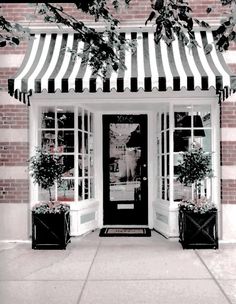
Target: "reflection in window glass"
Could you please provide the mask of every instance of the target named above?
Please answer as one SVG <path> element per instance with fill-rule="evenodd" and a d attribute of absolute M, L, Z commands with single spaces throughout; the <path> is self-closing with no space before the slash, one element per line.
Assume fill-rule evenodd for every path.
<path fill-rule="evenodd" d="M 86 154 L 84 157 L 84 176 L 88 176 L 89 172 L 87 171 L 89 170 L 88 163 L 88 157 Z"/>
<path fill-rule="evenodd" d="M 165 174 L 165 157 L 163 154 L 161 158 L 162 159 L 161 163 L 161 167 L 162 167 L 161 173 L 164 178 Z"/>
<path fill-rule="evenodd" d="M 162 152 L 163 154 L 165 150 L 165 139 L 164 141 L 165 137 L 165 133 L 163 131 L 161 134 L 161 144 L 162 150 L 161 148 Z"/>
<path fill-rule="evenodd" d="M 191 130 L 175 130 L 174 133 L 174 152 L 187 151 L 188 151 L 189 147 L 189 141 L 191 141 Z M 190 136 L 187 136 L 188 135 Z"/>
<path fill-rule="evenodd" d="M 174 115 L 175 127 L 178 128 L 190 128 L 191 126 L 191 106 L 177 106 L 173 109 L 175 109 Z"/>
<path fill-rule="evenodd" d="M 59 148 L 58 152 L 74 152 L 74 131 L 59 131 L 58 134 L 58 148 Z"/>
<path fill-rule="evenodd" d="M 84 136 L 81 134 L 83 134 L 80 130 L 78 133 L 78 151 L 79 153 L 83 153 L 82 136 Z"/>
<path fill-rule="evenodd" d="M 72 179 L 63 179 L 61 183 L 58 188 L 58 201 L 74 201 L 74 180 Z"/>
<path fill-rule="evenodd" d="M 90 113 L 90 132 L 93 132 L 94 131 L 93 122 L 93 115 L 94 114 Z"/>
<path fill-rule="evenodd" d="M 179 182 L 178 183 L 175 179 L 174 182 L 174 201 L 178 201 L 191 199 L 192 195 L 192 187 L 190 186 L 185 186 Z"/>
<path fill-rule="evenodd" d="M 167 187 L 166 196 L 166 200 L 169 201 L 169 192 L 170 188 L 169 190 L 170 186 L 170 182 L 168 178 L 167 181 Z"/>
<path fill-rule="evenodd" d="M 80 108 L 78 108 L 78 129 L 82 130 L 83 128 L 83 110 Z"/>
<path fill-rule="evenodd" d="M 90 187 L 89 181 L 90 180 L 86 179 L 84 181 L 84 199 L 88 199 L 89 197 L 89 185 Z"/>
<path fill-rule="evenodd" d="M 163 112 L 161 115 L 161 130 L 164 130 L 164 119 L 165 115 Z"/>
<path fill-rule="evenodd" d="M 88 111 L 86 110 L 84 110 L 84 130 L 87 131 L 88 131 L 88 121 L 89 123 L 88 115 Z"/>
<path fill-rule="evenodd" d="M 88 151 L 88 133 L 84 133 L 84 153 L 86 153 L 87 155 Z"/>
<path fill-rule="evenodd" d="M 74 127 L 74 116 L 73 109 L 69 108 L 65 108 L 61 107 L 63 108 L 57 108 L 57 120 L 58 128 L 65 129 L 65 128 L 69 128 L 73 129 Z"/>
<path fill-rule="evenodd" d="M 47 130 L 49 131 L 42 131 L 41 134 L 41 148 L 46 151 L 49 152 L 53 153 L 55 150 L 55 131 L 51 131 Z"/>
<path fill-rule="evenodd" d="M 49 191 L 41 188 L 40 186 L 38 189 L 38 198 L 39 202 L 48 202 L 50 200 Z M 51 189 L 51 196 L 53 201 L 55 201 L 55 189 L 54 185 Z"/>
<path fill-rule="evenodd" d="M 91 198 L 95 197 L 94 188 L 94 179 L 92 179 L 94 178 L 90 179 L 90 198 Z"/>
<path fill-rule="evenodd" d="M 83 199 L 83 179 L 79 179 L 78 182 L 78 199 L 81 200 Z"/>
<path fill-rule="evenodd" d="M 208 105 L 199 105 L 197 106 L 193 106 L 193 115 L 198 115 L 201 119 L 204 128 L 205 127 L 211 127 L 211 107 Z"/>
<path fill-rule="evenodd" d="M 111 201 L 136 201 L 141 185 L 140 181 L 141 177 L 140 173 L 141 171 L 141 146 L 140 125 L 136 123 L 119 123 L 117 124 L 110 124 L 110 159 L 109 157 L 110 164 L 109 166 L 110 170 L 109 174 L 110 182 L 110 191 L 109 193 Z"/>
<path fill-rule="evenodd" d="M 55 112 L 54 108 L 50 107 L 41 108 L 41 120 L 39 126 L 42 128 L 55 128 Z"/>
<path fill-rule="evenodd" d="M 93 176 L 94 174 L 94 159 L 93 155 L 90 155 L 90 176 Z"/>
<path fill-rule="evenodd" d="M 165 180 L 163 177 L 161 181 L 162 183 L 162 199 L 165 200 L 165 195 L 166 191 L 165 184 Z"/>
<path fill-rule="evenodd" d="M 83 157 L 80 153 L 80 155 L 78 155 L 78 176 L 81 177 L 83 176 Z"/>
<path fill-rule="evenodd" d="M 64 166 L 64 171 L 63 176 L 65 177 L 74 176 L 74 156 L 72 155 L 63 155 L 62 158 L 62 163 Z"/>
<path fill-rule="evenodd" d="M 211 134 L 212 133 L 210 129 L 203 129 L 202 131 L 204 132 L 204 136 L 200 137 L 194 137 L 194 142 L 198 145 L 196 146 L 202 147 L 204 151 L 209 152 L 211 152 L 212 143 Z"/>

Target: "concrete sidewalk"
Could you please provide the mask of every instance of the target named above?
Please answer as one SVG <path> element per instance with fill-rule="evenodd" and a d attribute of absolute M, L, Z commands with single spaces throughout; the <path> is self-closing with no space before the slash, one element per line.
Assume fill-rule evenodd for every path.
<path fill-rule="evenodd" d="M 16 244 L 12 243 L 0 243 L 0 304 L 86 304 L 90 303 L 97 304 L 134 304 L 138 303 L 157 304 L 223 304 L 236 303 L 236 245 L 221 245 L 219 250 L 183 250 L 180 244 L 176 241 L 167 240 L 153 230 L 151 238 L 119 238 L 99 238 L 98 230 L 83 237 L 73 238 L 66 250 L 31 250 L 31 243 Z"/>

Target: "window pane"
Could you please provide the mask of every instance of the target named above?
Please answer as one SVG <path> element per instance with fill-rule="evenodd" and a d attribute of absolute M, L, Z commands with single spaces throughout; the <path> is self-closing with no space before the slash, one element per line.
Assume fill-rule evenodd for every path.
<path fill-rule="evenodd" d="M 163 154 L 165 150 L 165 142 L 164 138 L 165 140 L 165 135 L 163 131 L 161 134 L 161 146 L 162 148 L 161 149 Z"/>
<path fill-rule="evenodd" d="M 164 117 L 165 117 L 163 112 L 161 115 L 161 130 L 164 130 Z"/>
<path fill-rule="evenodd" d="M 88 133 L 84 133 L 84 153 L 86 153 L 87 155 L 88 151 Z"/>
<path fill-rule="evenodd" d="M 78 111 L 78 127 L 81 131 L 82 129 L 82 122 L 83 112 L 81 108 L 79 108 Z"/>
<path fill-rule="evenodd" d="M 64 179 L 66 180 L 62 180 L 62 182 L 58 188 L 58 196 L 57 200 L 60 201 L 74 201 L 74 180 L 72 179 Z"/>
<path fill-rule="evenodd" d="M 197 106 L 194 106 L 193 109 L 193 114 L 195 115 L 197 115 L 202 118 L 201 119 L 204 128 L 205 127 L 211 127 L 211 107 L 208 105 L 201 105 Z"/>
<path fill-rule="evenodd" d="M 95 197 L 94 190 L 94 179 L 92 179 L 94 178 L 90 179 L 90 198 L 94 198 Z"/>
<path fill-rule="evenodd" d="M 170 128 L 169 127 L 169 113 L 166 113 L 166 129 Z"/>
<path fill-rule="evenodd" d="M 58 134 L 58 147 L 62 147 L 61 148 L 60 150 L 64 151 L 62 152 L 74 152 L 74 131 L 59 131 Z"/>
<path fill-rule="evenodd" d="M 170 183 L 168 178 L 167 181 L 167 187 L 166 196 L 166 200 L 170 201 L 169 200 L 169 193 Z"/>
<path fill-rule="evenodd" d="M 41 108 L 41 114 L 40 127 L 43 128 L 55 128 L 55 111 L 53 107 L 45 107 Z"/>
<path fill-rule="evenodd" d="M 178 130 L 174 131 L 174 152 L 184 151 L 188 151 L 189 145 L 189 141 L 191 141 L 191 137 L 185 135 L 191 135 L 191 130 Z"/>
<path fill-rule="evenodd" d="M 165 152 L 169 153 L 169 129 L 166 133 L 166 149 L 167 151 Z"/>
<path fill-rule="evenodd" d="M 74 128 L 74 115 L 73 108 L 61 107 L 63 108 L 59 107 L 61 108 L 57 108 L 57 120 L 58 128 Z"/>
<path fill-rule="evenodd" d="M 94 142 L 93 138 L 93 134 L 91 132 L 89 135 L 89 153 L 92 154 L 93 152 L 93 142 Z"/>
<path fill-rule="evenodd" d="M 78 181 L 78 199 L 81 200 L 83 199 L 83 181 L 84 180 L 80 179 Z"/>
<path fill-rule="evenodd" d="M 42 187 L 39 187 L 38 192 L 38 198 L 40 202 L 47 202 L 45 203 L 49 202 L 50 198 L 49 193 L 49 191 L 41 188 Z M 55 201 L 55 189 L 54 185 L 51 189 L 51 196 L 53 201 Z"/>
<path fill-rule="evenodd" d="M 41 134 L 41 147 L 42 149 L 52 153 L 55 152 L 55 131 L 42 131 Z"/>
<path fill-rule="evenodd" d="M 93 120 L 94 122 L 93 113 L 90 113 L 90 132 L 93 132 L 94 131 Z"/>
<path fill-rule="evenodd" d="M 93 155 L 90 155 L 90 175 L 91 177 L 94 176 L 94 159 Z"/>
<path fill-rule="evenodd" d="M 89 197 L 89 185 L 90 187 L 89 179 L 85 179 L 84 182 L 84 199 L 88 199 Z"/>
<path fill-rule="evenodd" d="M 174 157 L 174 174 L 176 177 L 177 173 L 177 167 L 180 163 L 181 161 L 182 163 L 183 158 L 182 154 L 175 154 Z"/>
<path fill-rule="evenodd" d="M 191 127 L 191 106 L 177 106 L 175 107 L 174 108 L 174 115 L 175 127 L 182 128 Z"/>
<path fill-rule="evenodd" d="M 165 197 L 165 191 L 166 193 L 165 184 L 165 180 L 163 177 L 162 182 L 162 198 L 164 201 Z"/>
<path fill-rule="evenodd" d="M 174 201 L 180 201 L 184 199 L 191 199 L 192 195 L 192 188 L 190 185 L 189 187 L 185 186 L 179 182 L 175 181 L 174 182 Z"/>
<path fill-rule="evenodd" d="M 88 162 L 88 156 L 84 156 L 84 176 L 88 176 L 88 167 L 89 169 Z"/>
<path fill-rule="evenodd" d="M 64 171 L 63 176 L 65 177 L 74 176 L 74 156 L 72 155 L 64 155 L 62 156 L 62 160 L 64 167 Z"/>
<path fill-rule="evenodd" d="M 167 165 L 166 163 L 167 171 L 167 176 L 169 176 L 169 170 L 170 162 L 169 158 L 170 160 L 169 153 L 166 157 Z"/>
<path fill-rule="evenodd" d="M 84 110 L 84 130 L 87 131 L 88 131 L 88 122 L 89 120 L 88 115 L 89 115 L 87 110 Z"/>
<path fill-rule="evenodd" d="M 204 136 L 200 137 L 194 137 L 194 142 L 198 144 L 198 146 L 202 147 L 204 151 L 209 152 L 211 152 L 212 142 L 211 135 L 212 131 L 208 129 L 204 129 L 200 130 L 203 131 Z M 194 130 L 197 131 L 199 130 Z"/>
<path fill-rule="evenodd" d="M 82 177 L 83 175 L 83 169 L 82 171 L 83 167 L 83 157 L 84 156 L 80 155 L 78 157 L 78 173 L 79 177 Z"/>
<path fill-rule="evenodd" d="M 82 140 L 82 134 L 84 134 L 80 131 L 78 131 L 78 151 L 79 153 L 83 153 Z"/>
<path fill-rule="evenodd" d="M 165 175 L 165 156 L 163 155 L 161 159 L 162 159 L 161 166 L 162 167 L 161 171 L 163 178 Z"/>

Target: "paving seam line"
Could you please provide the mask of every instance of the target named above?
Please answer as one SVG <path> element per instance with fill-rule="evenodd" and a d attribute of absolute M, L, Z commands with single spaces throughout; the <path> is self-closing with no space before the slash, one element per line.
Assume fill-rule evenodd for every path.
<path fill-rule="evenodd" d="M 225 292 L 221 285 L 220 285 L 218 281 L 213 274 L 206 264 L 203 259 L 200 255 L 197 250 L 194 250 L 194 251 L 196 255 L 199 259 L 203 265 L 204 265 L 211 277 L 222 293 L 226 299 L 229 304 L 233 304 L 229 297 L 228 296 Z"/>
<path fill-rule="evenodd" d="M 77 301 L 77 304 L 79 304 L 81 300 L 85 287 L 87 283 L 90 272 L 96 257 L 100 248 L 101 244 L 101 240 L 100 240 L 95 253 L 90 266 L 87 274 L 82 287 L 80 294 Z"/>

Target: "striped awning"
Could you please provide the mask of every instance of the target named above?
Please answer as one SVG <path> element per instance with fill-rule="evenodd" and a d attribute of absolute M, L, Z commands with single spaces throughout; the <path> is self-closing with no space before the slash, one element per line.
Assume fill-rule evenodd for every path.
<path fill-rule="evenodd" d="M 170 88 L 174 91 L 178 91 L 184 88 L 191 91 L 198 87 L 202 90 L 207 90 L 211 87 L 215 88 L 217 93 L 231 89 L 236 90 L 236 76 L 232 74 L 225 62 L 222 54 L 216 51 L 213 34 L 211 31 L 195 31 L 195 38 L 200 46 L 190 49 L 177 39 L 168 47 L 162 39 L 157 45 L 154 41 L 154 32 L 137 32 L 123 33 L 126 38 L 136 40 L 136 48 L 133 52 L 126 50 L 123 55 L 125 59 L 126 70 L 120 70 L 113 72 L 105 80 L 96 75 L 88 64 L 84 63 L 83 56 L 74 58 L 71 52 L 67 52 L 68 48 L 82 52 L 85 46 L 84 42 L 78 40 L 77 33 L 47 33 L 35 34 L 31 40 L 22 65 L 15 76 L 9 80 L 9 93 L 22 101 L 27 102 L 27 97 L 35 93 L 41 93 L 44 89 L 49 93 L 54 93 L 57 89 L 64 93 L 71 91 L 81 93 L 87 91 L 93 93 L 99 90 L 105 92 L 109 92 L 113 91 L 122 92 L 127 89 L 134 93 L 141 89 L 148 92 L 155 90 L 164 91 Z M 204 53 L 204 47 L 208 44 L 212 44 L 213 48 L 209 54 Z"/>

